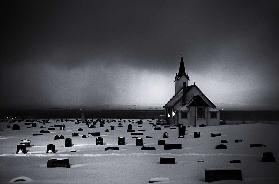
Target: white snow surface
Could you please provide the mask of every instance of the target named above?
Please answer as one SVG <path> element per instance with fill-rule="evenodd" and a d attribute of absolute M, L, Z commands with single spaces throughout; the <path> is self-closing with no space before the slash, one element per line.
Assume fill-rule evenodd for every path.
<path fill-rule="evenodd" d="M 29 127 L 22 122 L 17 123 L 21 126 L 21 130 L 14 131 L 7 127 L 8 122 L 1 123 L 2 131 L 0 131 L 0 184 L 8 183 L 18 177 L 23 176 L 30 178 L 29 182 L 36 183 L 67 183 L 72 184 L 76 183 L 117 184 L 137 184 L 148 183 L 153 179 L 162 179 L 161 183 L 193 184 L 204 183 L 204 171 L 211 168 L 218 169 L 242 169 L 243 181 L 220 181 L 212 183 L 236 183 L 259 184 L 264 183 L 279 184 L 279 124 L 246 124 L 200 127 L 187 127 L 186 136 L 183 138 L 178 138 L 178 129 L 173 129 L 161 127 L 161 130 L 154 130 L 150 122 L 155 123 L 155 120 L 144 120 L 141 128 L 137 124 L 118 119 L 116 122 L 106 123 L 104 127 L 100 127 L 98 122 L 96 128 L 88 128 L 84 123 L 76 124 L 73 122 L 59 122 L 50 119 L 50 123 L 46 123 L 44 126 L 49 127 L 55 124 L 66 124 L 65 130 L 60 130 L 57 128 L 49 134 L 34 136 L 31 134 L 40 132 L 42 123 L 37 122 L 37 127 Z M 135 145 L 136 140 L 126 131 L 129 123 L 131 123 L 136 131 L 144 129 L 142 138 L 146 146 L 155 146 L 157 150 L 143 151 Z M 71 168 L 46 168 L 47 159 L 54 158 L 69 158 L 71 166 Z M 168 132 L 170 138 L 166 138 L 166 143 L 181 143 L 184 148 L 180 150 L 164 150 L 163 147 L 158 145 L 158 139 L 163 139 L 163 132 Z M 28 139 L 32 141 L 32 147 L 28 148 L 28 154 L 16 154 L 16 146 L 22 139 Z M 265 163 L 261 162 L 262 153 L 268 151 L 272 151 L 277 161 L 276 163 Z M 110 146 L 117 146 L 117 137 L 124 136 L 126 139 L 126 145 L 120 146 L 120 150 L 111 150 L 105 151 L 105 147 Z M 70 137 L 74 145 L 73 147 L 64 147 L 64 139 L 60 140 L 54 140 L 55 134 L 62 134 L 65 138 Z M 105 145 L 96 145 L 96 138 L 88 134 L 88 132 L 101 132 Z M 175 157 L 177 164 L 159 164 L 160 157 Z M 216 150 L 215 147 L 222 139 L 227 139 L 228 150 Z M 46 153 L 46 148 L 47 144 L 55 144 L 57 153 Z M 258 143 L 266 145 L 266 147 L 254 148 L 248 146 L 253 143 Z M 193 138 L 194 131 L 201 132 L 201 138 Z M 221 133 L 221 137 L 210 137 L 210 133 Z M 231 163 L 228 161 L 237 159 L 241 160 L 241 163 Z M 71 132 L 78 132 L 80 137 L 72 137 Z M 235 143 L 234 139 L 243 139 L 242 143 Z M 117 127 L 120 120 L 124 127 Z M 115 130 L 110 130 L 111 125 L 115 125 Z M 87 138 L 80 138 L 85 134 L 90 136 Z M 84 128 L 80 133 L 77 128 Z M 147 138 L 144 136 L 152 136 L 152 138 Z M 104 131 L 109 128 L 109 132 Z M 71 152 L 71 150 L 76 150 L 76 152 Z"/>

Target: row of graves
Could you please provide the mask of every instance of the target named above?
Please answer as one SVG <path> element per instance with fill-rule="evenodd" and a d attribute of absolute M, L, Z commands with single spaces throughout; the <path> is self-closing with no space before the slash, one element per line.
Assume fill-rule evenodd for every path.
<path fill-rule="evenodd" d="M 80 142 L 89 138 L 89 142 L 95 142 L 94 149 L 98 146 L 101 146 L 103 154 L 109 151 L 119 151 L 125 146 L 129 145 L 129 148 L 137 148 L 137 150 L 144 151 L 153 152 L 157 150 L 164 153 L 170 153 L 174 150 L 181 150 L 186 146 L 179 140 L 188 139 L 190 135 L 193 139 L 197 140 L 204 136 L 209 139 L 215 139 L 221 141 L 212 148 L 221 153 L 224 150 L 231 149 L 228 145 L 229 141 L 222 138 L 222 132 L 211 132 L 208 134 L 201 134 L 198 128 L 193 132 L 189 133 L 186 126 L 182 125 L 182 124 L 175 126 L 157 124 L 152 120 L 125 120 L 105 119 L 65 120 L 61 119 L 52 123 L 48 120 L 42 120 L 34 122 L 27 122 L 23 125 L 16 123 L 9 124 L 7 127 L 15 131 L 20 131 L 23 126 L 28 126 L 24 128 L 34 128 L 34 131 L 39 131 L 33 133 L 33 137 L 49 135 L 53 136 L 53 142 L 45 145 L 45 154 L 51 154 L 51 158 L 47 160 L 47 168 L 63 167 L 67 168 L 71 168 L 70 159 L 55 157 L 55 154 L 59 154 L 60 150 L 59 149 L 71 148 L 75 147 L 75 141 Z M 241 159 L 234 159 L 229 161 L 229 164 L 233 164 L 231 168 L 221 169 L 204 169 L 204 182 L 211 182 L 223 180 L 243 180 L 242 169 L 236 169 L 235 164 L 242 164 Z M 16 147 L 16 154 L 28 154 L 28 151 L 32 149 L 31 139 L 22 139 Z M 265 151 L 259 156 L 260 162 L 264 163 L 269 162 L 277 162 L 272 151 Z M 176 157 L 170 156 L 158 156 L 158 163 L 162 165 L 177 164 Z M 247 149 L 264 148 L 267 146 L 260 143 L 251 143 Z M 105 139 L 110 135 L 114 135 L 113 140 L 116 143 L 107 145 Z M 233 144 L 242 144 L 246 140 L 240 139 L 235 139 Z M 56 140 L 62 142 L 63 146 L 58 149 Z M 175 134 L 175 141 L 170 143 L 169 138 Z M 72 149 L 69 151 L 73 154 L 79 151 L 78 149 Z M 151 130 L 143 129 L 145 122 Z M 113 132 L 121 132 L 122 137 L 117 133 Z M 205 126 L 201 126 L 200 129 L 207 127 Z M 200 160 L 197 162 L 204 162 L 204 160 Z M 68 128 L 72 131 L 67 132 Z M 153 179 L 148 182 L 152 183 Z"/>

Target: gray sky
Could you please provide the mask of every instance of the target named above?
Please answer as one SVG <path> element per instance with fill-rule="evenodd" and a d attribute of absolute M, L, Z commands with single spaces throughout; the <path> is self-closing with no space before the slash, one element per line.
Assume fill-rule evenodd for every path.
<path fill-rule="evenodd" d="M 104 105 L 164 105 L 174 93 L 174 75 L 178 70 L 179 58 L 182 54 L 190 77 L 191 85 L 194 81 L 215 104 L 229 104 L 253 107 L 257 106 L 274 107 L 279 108 L 279 88 L 278 77 L 279 39 L 278 35 L 279 27 L 279 7 L 276 1 L 257 0 L 205 1 L 207 0 L 179 1 L 173 1 L 19 1 L 10 1 L 2 7 L 3 26 L 1 35 L 0 76 L 1 90 L 0 94 L 1 108 L 12 107 L 77 107 L 81 106 L 94 107 Z"/>

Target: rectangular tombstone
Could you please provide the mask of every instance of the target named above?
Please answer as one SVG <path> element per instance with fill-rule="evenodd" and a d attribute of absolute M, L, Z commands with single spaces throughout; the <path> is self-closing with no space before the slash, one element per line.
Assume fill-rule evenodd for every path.
<path fill-rule="evenodd" d="M 96 140 L 96 145 L 103 145 L 103 138 L 101 137 L 97 137 Z"/>
<path fill-rule="evenodd" d="M 156 150 L 156 148 L 151 146 L 144 146 L 140 149 L 143 150 Z"/>
<path fill-rule="evenodd" d="M 164 150 L 178 149 L 182 149 L 182 144 L 165 144 L 164 146 Z"/>
<path fill-rule="evenodd" d="M 200 138 L 200 132 L 194 132 L 194 138 Z"/>
<path fill-rule="evenodd" d="M 158 140 L 158 145 L 165 145 L 165 140 Z"/>
<path fill-rule="evenodd" d="M 205 182 L 210 182 L 226 180 L 238 180 L 242 181 L 242 174 L 241 170 L 231 169 L 215 169 L 211 170 L 205 170 Z"/>
<path fill-rule="evenodd" d="M 131 135 L 143 135 L 143 133 L 141 132 L 131 132 Z"/>
<path fill-rule="evenodd" d="M 137 138 L 136 141 L 136 146 L 143 146 L 143 139 L 141 138 Z"/>
<path fill-rule="evenodd" d="M 87 133 L 93 136 L 100 136 L 100 132 L 95 132 L 91 133 Z"/>
<path fill-rule="evenodd" d="M 71 138 L 66 138 L 65 141 L 65 147 L 72 147 L 73 143 L 72 145 L 72 141 Z"/>
<path fill-rule="evenodd" d="M 125 137 L 118 137 L 118 145 L 125 145 Z"/>
<path fill-rule="evenodd" d="M 110 150 L 119 150 L 119 147 L 107 147 L 106 146 L 105 151 Z"/>
<path fill-rule="evenodd" d="M 47 168 L 63 167 L 70 168 L 70 163 L 68 158 L 51 158 L 53 159 L 49 159 L 47 163 Z"/>
<path fill-rule="evenodd" d="M 173 157 L 160 157 L 160 164 L 175 164 L 175 158 Z"/>

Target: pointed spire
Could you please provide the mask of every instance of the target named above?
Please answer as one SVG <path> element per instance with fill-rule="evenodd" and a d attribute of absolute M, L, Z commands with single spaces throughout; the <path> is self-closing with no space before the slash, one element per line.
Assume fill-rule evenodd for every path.
<path fill-rule="evenodd" d="M 185 74 L 186 75 L 185 71 L 184 60 L 183 62 L 183 57 L 181 57 L 180 65 L 179 70 L 178 76 L 180 77 Z"/>

